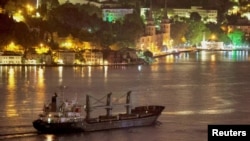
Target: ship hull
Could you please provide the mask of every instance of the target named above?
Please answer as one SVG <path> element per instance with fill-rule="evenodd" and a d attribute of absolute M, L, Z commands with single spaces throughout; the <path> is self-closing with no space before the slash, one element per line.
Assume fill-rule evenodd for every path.
<path fill-rule="evenodd" d="M 140 110 L 146 108 L 140 106 L 139 111 L 143 113 L 138 114 L 138 116 L 134 118 L 112 119 L 107 119 L 104 121 L 98 121 L 92 122 L 85 120 L 86 119 L 80 121 L 74 122 L 75 121 L 70 122 L 58 123 L 49 123 L 45 121 L 39 119 L 34 121 L 33 123 L 33 127 L 42 133 L 55 133 L 76 132 L 81 132 L 86 131 L 84 132 L 95 131 L 117 129 L 133 127 L 137 127 L 154 125 L 156 122 L 164 107 L 160 106 L 155 107 L 153 108 L 158 110 L 154 112 L 152 110 L 151 113 L 145 113 L 149 111 L 148 110 L 142 111 Z M 135 110 L 133 114 L 135 114 L 139 110 Z"/>
<path fill-rule="evenodd" d="M 158 117 L 159 116 L 155 115 L 153 116 L 146 117 L 133 119 L 119 120 L 107 121 L 101 122 L 89 123 L 84 120 L 84 121 L 73 122 L 59 123 L 50 123 L 39 120 L 35 120 L 33 123 L 34 128 L 38 130 L 39 132 L 44 133 L 60 133 L 71 132 L 96 131 L 114 129 L 124 128 L 133 127 L 147 126 L 154 125 Z"/>

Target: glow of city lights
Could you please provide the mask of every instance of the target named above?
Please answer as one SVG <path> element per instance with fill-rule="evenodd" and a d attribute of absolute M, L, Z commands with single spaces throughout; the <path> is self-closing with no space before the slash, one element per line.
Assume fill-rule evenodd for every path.
<path fill-rule="evenodd" d="M 138 71 L 141 71 L 142 70 L 142 66 L 140 65 L 138 65 Z"/>
<path fill-rule="evenodd" d="M 36 12 L 36 17 L 38 18 L 42 17 L 41 16 L 39 12 Z"/>
<path fill-rule="evenodd" d="M 213 41 L 216 39 L 216 35 L 214 34 L 213 35 L 212 33 L 211 38 Z"/>
<path fill-rule="evenodd" d="M 164 58 L 166 59 L 165 62 L 168 63 L 173 63 L 174 61 L 174 56 L 173 55 L 169 55 Z"/>
<path fill-rule="evenodd" d="M 108 65 L 109 64 L 107 60 L 105 60 L 104 63 L 104 65 Z"/>
<path fill-rule="evenodd" d="M 36 53 L 40 54 L 49 53 L 47 52 L 51 49 L 49 47 L 41 43 L 40 44 L 37 48 L 36 46 L 35 49 Z"/>
<path fill-rule="evenodd" d="M 54 139 L 54 135 L 50 134 L 46 134 L 45 138 L 46 136 L 46 141 L 53 141 Z"/>
<path fill-rule="evenodd" d="M 23 11 L 19 10 L 13 14 L 13 19 L 18 22 L 25 21 L 23 14 L 22 16 L 22 12 Z"/>
<path fill-rule="evenodd" d="M 27 3 L 26 8 L 29 14 L 31 14 L 34 10 L 33 5 L 32 7 L 29 3 L 28 5 Z"/>
<path fill-rule="evenodd" d="M 235 14 L 239 12 L 239 7 L 238 6 L 234 6 L 231 11 L 233 15 L 234 14 Z"/>
<path fill-rule="evenodd" d="M 62 59 L 58 59 L 57 63 L 58 61 L 58 64 L 64 64 Z"/>
<path fill-rule="evenodd" d="M 4 50 L 7 51 L 19 52 L 23 52 L 23 48 L 19 45 L 17 45 L 13 42 L 10 42 L 5 48 Z"/>

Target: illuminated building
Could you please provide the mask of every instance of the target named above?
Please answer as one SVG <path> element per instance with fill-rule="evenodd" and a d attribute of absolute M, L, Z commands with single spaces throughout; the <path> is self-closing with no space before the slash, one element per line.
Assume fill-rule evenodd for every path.
<path fill-rule="evenodd" d="M 217 10 L 209 9 L 203 9 L 202 7 L 198 6 L 191 6 L 191 8 L 185 8 L 187 9 L 183 8 L 184 9 L 178 8 L 173 8 L 173 11 L 172 16 L 178 15 L 177 16 L 179 17 L 190 18 L 190 14 L 194 12 L 196 12 L 201 16 L 201 20 L 204 22 L 210 22 L 217 23 L 217 14 L 218 16 Z"/>
<path fill-rule="evenodd" d="M 25 55 L 26 53 L 24 60 L 25 58 L 25 64 L 52 64 L 52 57 L 50 53 L 48 52 L 50 51 L 45 48 L 47 47 L 40 44 L 40 46 L 37 46 L 33 48 L 31 48 L 27 51 L 26 51 Z"/>
<path fill-rule="evenodd" d="M 85 60 L 86 64 L 91 65 L 102 65 L 103 63 L 103 53 L 99 51 L 98 52 L 90 51 L 85 51 L 83 54 L 83 56 Z"/>
<path fill-rule="evenodd" d="M 4 54 L 0 55 L 0 64 L 22 64 L 22 56 L 17 54 Z"/>
<path fill-rule="evenodd" d="M 73 4 L 84 4 L 93 5 L 100 8 L 105 7 L 115 7 L 119 6 L 119 3 L 117 3 L 117 0 L 109 1 L 111 0 L 97 0 L 93 1 L 87 0 L 58 0 L 60 4 L 61 4 L 69 2 Z"/>
<path fill-rule="evenodd" d="M 126 16 L 124 15 L 131 14 L 132 14 L 134 10 L 131 8 L 104 8 L 103 7 L 102 12 L 103 21 L 114 22 L 118 20 L 120 20 L 124 18 Z"/>
<path fill-rule="evenodd" d="M 57 53 L 57 62 L 58 64 L 73 65 L 75 62 L 76 56 L 75 58 L 76 54 L 74 51 L 72 51 L 58 50 Z"/>
<path fill-rule="evenodd" d="M 145 33 L 144 35 L 139 38 L 136 44 L 136 49 L 144 51 L 147 50 L 151 51 L 153 53 L 161 52 L 164 48 L 168 47 L 169 48 L 171 47 L 170 42 L 170 24 L 169 20 L 167 16 L 167 11 L 165 10 L 166 8 L 164 10 L 164 17 L 161 21 L 160 26 L 160 30 L 157 31 L 156 26 L 154 22 L 151 9 L 149 11 L 148 17 L 146 18 Z"/>
<path fill-rule="evenodd" d="M 202 49 L 213 50 L 219 50 L 224 49 L 224 43 L 223 42 L 213 41 L 203 41 L 201 42 L 202 48 Z"/>
<path fill-rule="evenodd" d="M 53 36 L 48 38 L 53 38 L 53 41 L 56 43 L 58 43 L 61 49 L 73 50 L 78 51 L 88 49 L 100 49 L 98 43 L 96 43 L 85 41 L 81 41 L 77 38 L 75 38 L 71 35 L 65 36 L 67 37 L 62 37 L 58 36 L 58 34 L 59 33 L 55 32 L 51 35 Z"/>

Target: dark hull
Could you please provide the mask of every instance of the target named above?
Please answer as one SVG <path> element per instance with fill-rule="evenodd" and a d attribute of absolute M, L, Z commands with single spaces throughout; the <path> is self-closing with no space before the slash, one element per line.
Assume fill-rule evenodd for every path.
<path fill-rule="evenodd" d="M 38 119 L 33 122 L 33 126 L 38 132 L 43 133 L 63 133 L 78 132 L 82 132 L 83 130 L 83 129 L 78 127 L 77 125 L 79 125 L 83 123 L 79 121 L 78 122 L 74 122 L 58 123 L 51 123 L 45 122 L 41 120 Z"/>
<path fill-rule="evenodd" d="M 155 124 L 159 116 L 164 108 L 163 106 L 154 106 L 151 110 L 150 112 L 150 109 L 142 110 L 146 108 L 144 107 L 140 107 L 131 112 L 134 114 L 139 112 L 138 117 L 134 118 L 128 118 L 113 120 L 109 120 L 92 122 L 84 120 L 75 122 L 55 123 L 49 123 L 38 119 L 33 122 L 33 126 L 40 132 L 45 133 L 59 133 L 72 132 L 93 131 L 107 130 L 112 129 L 116 129 L 132 127 L 148 126 L 153 125 Z"/>

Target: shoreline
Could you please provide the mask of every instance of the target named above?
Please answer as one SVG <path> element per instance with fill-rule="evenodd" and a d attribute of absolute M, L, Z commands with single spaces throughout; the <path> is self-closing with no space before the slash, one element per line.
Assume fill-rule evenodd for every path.
<path fill-rule="evenodd" d="M 61 67 L 59 66 L 66 67 L 98 67 L 103 66 L 101 67 L 110 66 L 129 66 L 144 65 L 148 65 L 148 63 L 144 62 L 139 62 L 135 63 L 121 63 L 103 64 L 92 64 L 94 65 L 86 64 L 0 64 L 0 66 L 30 66 L 47 67 Z M 180 53 L 191 52 L 210 51 L 249 51 L 250 49 L 208 49 L 194 48 L 188 49 L 180 49 L 177 51 L 170 52 L 166 52 L 161 54 L 158 54 L 152 57 L 153 58 L 158 58 L 170 55 L 179 55 Z"/>
<path fill-rule="evenodd" d="M 98 67 L 103 66 L 101 67 L 110 66 L 133 66 L 140 65 L 144 65 L 147 63 L 117 63 L 115 64 L 108 64 L 104 65 L 100 64 L 91 65 L 85 64 L 84 65 L 78 64 L 0 64 L 0 66 L 31 66 L 46 67 L 61 67 L 59 66 L 66 67 Z"/>

